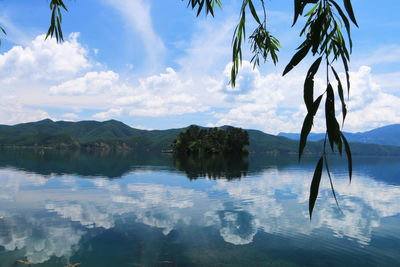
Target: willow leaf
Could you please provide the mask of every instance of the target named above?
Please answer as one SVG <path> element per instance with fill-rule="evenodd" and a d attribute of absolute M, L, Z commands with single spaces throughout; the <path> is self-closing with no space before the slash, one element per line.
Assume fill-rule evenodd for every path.
<path fill-rule="evenodd" d="M 318 195 L 319 187 L 321 179 L 323 164 L 323 157 L 321 157 L 318 162 L 315 169 L 311 185 L 310 189 L 309 206 L 309 211 L 310 219 L 311 221 L 313 209 Z"/>

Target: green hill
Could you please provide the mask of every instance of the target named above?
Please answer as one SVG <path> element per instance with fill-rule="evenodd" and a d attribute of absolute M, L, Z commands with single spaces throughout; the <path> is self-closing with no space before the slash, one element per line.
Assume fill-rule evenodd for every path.
<path fill-rule="evenodd" d="M 82 121 L 78 122 L 54 121 L 47 119 L 42 121 L 18 124 L 13 126 L 4 125 L 0 125 L 0 146 L 4 148 L 29 147 L 39 147 L 44 148 L 67 149 L 96 150 L 121 150 L 158 152 L 171 149 L 171 145 L 179 133 L 186 130 L 187 128 L 182 128 L 163 130 L 145 130 L 135 129 L 121 122 L 115 120 L 111 120 L 102 122 L 94 121 Z M 285 137 L 272 135 L 256 130 L 248 130 L 250 144 L 248 150 L 252 153 L 285 154 L 297 154 L 298 148 L 298 141 L 292 140 Z M 351 147 L 354 155 L 400 155 L 400 147 L 387 146 L 370 144 L 352 143 Z M 308 142 L 304 154 L 311 154 L 320 153 L 322 145 L 321 142 Z M 224 126 L 220 128 L 225 128 L 228 126 Z"/>
<path fill-rule="evenodd" d="M 106 122 L 89 121 L 71 122 L 61 121 L 53 122 L 50 118 L 42 121 L 19 124 L 14 126 L 0 125 L 0 136 L 8 136 L 35 135 L 41 133 L 45 133 L 55 135 L 64 134 L 72 136 L 82 143 L 86 143 L 98 139 L 106 139 L 121 138 L 141 135 L 142 130 L 132 128 L 118 121 L 114 120 L 104 121 Z"/>
<path fill-rule="evenodd" d="M 156 151 L 160 151 L 164 149 L 170 149 L 170 145 L 175 137 L 185 129 L 155 130 L 151 131 L 135 129 L 121 122 L 115 120 L 111 120 L 103 122 L 93 121 L 68 122 L 64 121 L 59 121 L 55 122 L 48 119 L 42 121 L 18 124 L 13 126 L 4 125 L 0 125 L 0 145 L 4 147 L 16 147 L 21 146 L 25 147 L 34 146 L 60 148 L 59 144 L 64 143 L 66 137 L 70 138 L 70 143 L 77 143 L 79 147 L 86 149 L 118 149 L 129 148 L 139 150 Z M 42 140 L 44 135 L 47 136 L 47 141 Z"/>

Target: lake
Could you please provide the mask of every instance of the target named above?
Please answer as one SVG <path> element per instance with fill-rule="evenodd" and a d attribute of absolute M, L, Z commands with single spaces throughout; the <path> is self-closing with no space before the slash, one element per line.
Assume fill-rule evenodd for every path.
<path fill-rule="evenodd" d="M 0 266 L 28 266 L 18 260 L 37 266 L 101 266 L 400 266 L 400 158 L 355 158 L 353 180 L 349 185 L 346 161 L 332 159 L 330 165 L 340 208 L 336 206 L 327 175 L 323 174 L 320 190 L 311 222 L 308 213 L 308 199 L 311 181 L 317 158 L 305 158 L 300 165 L 295 157 L 251 155 L 246 159 L 213 158 L 203 159 L 184 158 L 174 160 L 171 155 L 89 154 L 70 152 L 0 151 Z"/>

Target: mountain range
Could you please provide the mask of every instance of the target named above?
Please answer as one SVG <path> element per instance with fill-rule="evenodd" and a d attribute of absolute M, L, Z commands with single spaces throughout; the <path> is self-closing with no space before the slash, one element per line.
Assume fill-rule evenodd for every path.
<path fill-rule="evenodd" d="M 346 132 L 343 133 L 349 142 L 353 142 L 384 145 L 395 146 L 400 146 L 400 124 L 393 124 L 374 129 L 369 131 L 363 132 L 352 133 Z M 325 133 L 310 133 L 308 137 L 308 141 L 319 141 L 325 139 Z M 300 140 L 300 134 L 294 133 L 286 133 L 282 132 L 277 135 L 282 136 L 294 140 Z"/>
<path fill-rule="evenodd" d="M 94 150 L 125 150 L 136 151 L 157 152 L 170 150 L 173 141 L 179 133 L 187 129 L 189 127 L 164 130 L 146 130 L 136 129 L 116 120 L 111 120 L 102 122 L 94 121 L 81 121 L 77 122 L 59 121 L 53 121 L 49 119 L 39 121 L 19 124 L 11 126 L 7 125 L 0 125 L 0 148 L 7 148 L 33 147 L 44 148 L 73 149 L 82 149 L 87 151 Z M 248 150 L 254 153 L 283 154 L 297 154 L 298 150 L 298 141 L 282 136 L 277 136 L 269 134 L 256 130 L 247 130 L 249 135 L 250 144 Z M 367 144 L 352 142 L 351 146 L 353 155 L 400 155 L 400 147 L 375 144 Z M 316 142 L 308 142 L 304 154 L 315 154 L 321 152 L 322 144 L 321 140 Z"/>

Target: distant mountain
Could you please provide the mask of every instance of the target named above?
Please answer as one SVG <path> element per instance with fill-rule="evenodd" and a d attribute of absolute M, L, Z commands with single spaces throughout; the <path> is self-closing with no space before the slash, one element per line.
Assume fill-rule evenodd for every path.
<path fill-rule="evenodd" d="M 94 121 L 82 121 L 78 122 L 54 121 L 47 119 L 42 121 L 18 124 L 13 126 L 4 125 L 0 125 L 0 148 L 16 148 L 31 147 L 65 149 L 79 149 L 87 151 L 96 150 L 106 151 L 115 150 L 143 151 L 150 152 L 158 152 L 171 149 L 171 145 L 173 141 L 179 133 L 187 129 L 187 127 L 174 129 L 162 130 L 142 130 L 133 128 L 121 122 L 115 120 L 111 120 L 102 122 Z M 270 154 L 297 154 L 299 145 L 297 141 L 281 136 L 272 135 L 256 130 L 247 130 L 249 135 L 250 145 L 248 149 L 251 152 Z M 351 146 L 353 155 L 400 155 L 400 147 L 354 143 Z M 308 142 L 304 154 L 313 154 L 320 153 L 322 145 L 321 142 Z M 225 128 L 228 126 L 224 126 L 220 128 Z"/>
<path fill-rule="evenodd" d="M 12 126 L 4 125 L 0 125 L 0 145 L 5 146 L 39 146 L 60 148 L 60 143 L 62 148 L 72 148 L 77 146 L 87 149 L 120 149 L 129 148 L 137 150 L 160 151 L 163 149 L 169 149 L 173 140 L 183 129 L 157 130 L 149 131 L 132 128 L 124 123 L 115 120 L 111 120 L 102 122 L 94 121 L 81 121 L 77 122 L 57 121 L 55 122 L 49 119 L 45 119 L 37 122 L 23 123 Z M 65 142 L 66 136 L 70 137 L 69 142 Z M 40 138 L 45 135 L 49 138 L 46 139 Z"/>
<path fill-rule="evenodd" d="M 143 130 L 134 129 L 121 122 L 115 120 L 111 120 L 103 122 L 91 121 L 70 122 L 64 121 L 59 121 L 55 122 L 49 119 L 47 119 L 36 122 L 18 124 L 14 126 L 0 125 L 0 136 L 16 136 L 35 135 L 41 133 L 45 133 L 54 135 L 65 134 L 75 137 L 79 142 L 84 143 L 95 140 L 100 139 L 120 138 L 140 135 Z"/>
<path fill-rule="evenodd" d="M 355 133 L 343 132 L 349 142 L 354 142 L 363 143 L 384 145 L 395 146 L 400 146 L 400 124 L 394 124 L 392 125 L 385 126 L 368 131 L 364 132 L 359 132 Z M 325 138 L 325 133 L 310 133 L 308 140 L 311 141 L 319 141 Z M 279 133 L 278 136 L 282 136 L 294 140 L 300 140 L 300 134 L 292 133 Z"/>

